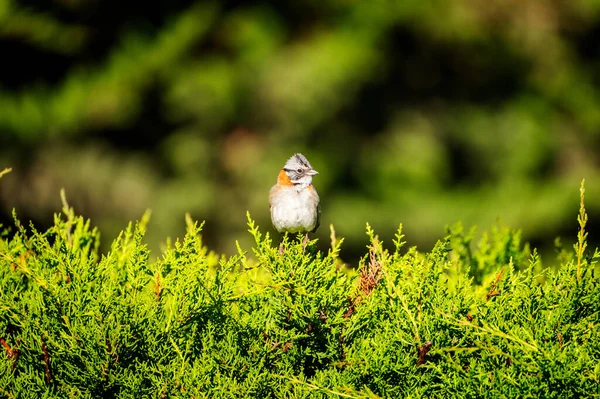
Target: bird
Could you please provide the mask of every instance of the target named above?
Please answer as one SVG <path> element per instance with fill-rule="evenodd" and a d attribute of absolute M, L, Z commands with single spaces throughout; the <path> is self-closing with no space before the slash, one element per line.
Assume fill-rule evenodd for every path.
<path fill-rule="evenodd" d="M 320 224 L 320 198 L 312 183 L 313 176 L 318 174 L 303 154 L 296 153 L 288 160 L 279 172 L 276 184 L 270 189 L 269 196 L 270 213 L 273 226 L 280 233 L 306 233 L 305 244 L 308 239 L 308 232 L 315 232 Z"/>

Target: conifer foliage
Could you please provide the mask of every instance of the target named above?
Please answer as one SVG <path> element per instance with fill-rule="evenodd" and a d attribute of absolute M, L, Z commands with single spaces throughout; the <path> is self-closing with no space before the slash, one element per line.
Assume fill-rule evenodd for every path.
<path fill-rule="evenodd" d="M 149 215 L 128 226 L 114 242 L 109 253 L 99 254 L 99 232 L 81 216 L 76 216 L 63 197 L 63 212 L 56 215 L 54 226 L 44 233 L 22 225 L 15 216 L 15 228 L 3 230 L 0 244 L 0 397 L 161 397 L 339 397 L 350 398 L 375 397 L 592 397 L 600 395 L 600 284 L 595 268 L 600 252 L 588 252 L 582 182 L 578 240 L 572 251 L 561 249 L 559 267 L 543 270 L 537 252 L 521 244 L 519 232 L 500 226 L 474 244 L 474 234 L 457 225 L 428 254 L 404 246 L 401 225 L 389 251 L 367 224 L 368 248 L 357 270 L 346 269 L 338 255 L 343 242 L 331 227 L 331 248 L 325 253 L 316 249 L 316 241 L 303 242 L 302 237 L 284 236 L 282 248 L 248 216 L 249 232 L 256 242 L 251 252 L 239 248 L 232 257 L 217 256 L 202 245 L 202 225 L 186 217 L 187 233 L 183 239 L 167 243 L 164 252 L 153 261 L 143 241 Z"/>

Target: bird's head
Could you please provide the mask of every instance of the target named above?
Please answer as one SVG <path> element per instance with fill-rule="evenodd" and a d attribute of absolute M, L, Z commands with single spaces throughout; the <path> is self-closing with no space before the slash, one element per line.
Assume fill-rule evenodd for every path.
<path fill-rule="evenodd" d="M 319 173 L 315 170 L 314 170 L 304 155 L 296 153 L 287 161 L 283 168 L 292 183 L 297 184 L 304 185 L 308 185 L 312 183 L 312 176 L 313 176 Z"/>

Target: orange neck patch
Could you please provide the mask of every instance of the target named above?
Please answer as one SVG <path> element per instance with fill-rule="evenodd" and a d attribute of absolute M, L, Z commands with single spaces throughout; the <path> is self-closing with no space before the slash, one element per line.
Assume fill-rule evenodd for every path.
<path fill-rule="evenodd" d="M 291 186 L 295 185 L 294 184 L 290 179 L 285 170 L 281 169 L 278 175 L 277 182 L 278 185 Z"/>

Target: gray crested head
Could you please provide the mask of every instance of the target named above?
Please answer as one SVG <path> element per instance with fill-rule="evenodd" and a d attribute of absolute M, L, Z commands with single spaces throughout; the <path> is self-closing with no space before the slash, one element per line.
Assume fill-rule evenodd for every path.
<path fill-rule="evenodd" d="M 318 174 L 318 172 L 312 168 L 312 167 L 305 156 L 299 153 L 296 153 L 287 161 L 283 168 L 286 173 L 290 179 L 294 184 L 308 185 L 312 183 L 312 176 Z"/>

